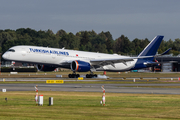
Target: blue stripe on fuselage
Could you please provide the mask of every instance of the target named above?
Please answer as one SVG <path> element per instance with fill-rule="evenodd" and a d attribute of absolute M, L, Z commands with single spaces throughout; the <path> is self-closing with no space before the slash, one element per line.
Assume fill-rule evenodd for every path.
<path fill-rule="evenodd" d="M 141 69 L 143 68 L 147 68 L 147 67 L 144 63 L 149 61 L 149 59 L 145 58 L 147 59 L 138 59 L 134 67 L 134 68 L 130 69 L 132 70 Z M 151 59 L 153 59 L 152 57 Z"/>

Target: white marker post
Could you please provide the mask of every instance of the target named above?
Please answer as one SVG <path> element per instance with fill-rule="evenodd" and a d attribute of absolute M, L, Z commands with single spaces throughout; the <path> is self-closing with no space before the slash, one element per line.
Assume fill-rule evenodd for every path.
<path fill-rule="evenodd" d="M 38 89 L 36 84 L 35 88 L 36 94 L 35 96 L 36 106 L 38 105 Z"/>
<path fill-rule="evenodd" d="M 103 93 L 102 100 L 101 104 L 102 102 L 104 107 L 105 105 L 105 92 L 104 85 L 101 86 Z"/>
<path fill-rule="evenodd" d="M 39 95 L 39 105 L 42 106 L 43 106 L 43 95 Z"/>
<path fill-rule="evenodd" d="M 6 92 L 6 89 L 2 89 L 2 92 Z"/>

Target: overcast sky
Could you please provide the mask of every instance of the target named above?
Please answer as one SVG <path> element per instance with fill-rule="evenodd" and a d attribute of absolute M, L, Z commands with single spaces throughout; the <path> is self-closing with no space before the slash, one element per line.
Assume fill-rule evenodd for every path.
<path fill-rule="evenodd" d="M 164 40 L 180 38 L 180 0 L 0 0 L 0 29 L 10 29 L 15 30 L 19 28 L 29 28 L 34 29 L 38 31 L 51 29 L 55 34 L 58 30 L 62 29 L 67 32 L 71 32 L 75 34 L 80 31 L 89 31 L 93 30 L 97 33 L 109 31 L 112 35 L 115 40 L 123 34 L 128 37 L 131 41 L 136 38 L 143 39 L 148 38 L 149 40 L 153 39 L 155 35 L 165 35 Z"/>

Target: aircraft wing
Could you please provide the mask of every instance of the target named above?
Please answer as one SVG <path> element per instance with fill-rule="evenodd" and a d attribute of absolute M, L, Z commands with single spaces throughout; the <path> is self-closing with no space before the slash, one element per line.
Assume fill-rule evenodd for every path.
<path fill-rule="evenodd" d="M 92 66 L 99 66 L 111 65 L 114 67 L 116 66 L 113 64 L 118 63 L 122 63 L 126 65 L 127 65 L 126 62 L 133 61 L 135 60 L 133 59 L 137 59 L 150 58 L 155 57 L 153 56 L 141 56 L 137 57 L 130 57 L 116 58 L 109 58 L 105 59 L 107 58 L 101 59 L 94 59 L 89 61 Z M 61 62 L 60 65 L 66 66 L 64 65 L 68 66 L 73 62 L 71 61 L 79 60 L 77 59 L 73 60 L 66 60 Z M 83 61 L 85 60 L 81 60 L 79 61 Z"/>
<path fill-rule="evenodd" d="M 133 61 L 135 60 L 133 59 L 137 59 L 150 58 L 155 57 L 153 56 L 141 56 L 139 57 L 131 57 L 117 58 L 103 59 L 96 59 L 90 60 L 91 65 L 95 65 L 99 66 L 110 65 L 114 66 L 115 63 L 122 63 L 126 65 L 127 65 L 126 62 Z"/>

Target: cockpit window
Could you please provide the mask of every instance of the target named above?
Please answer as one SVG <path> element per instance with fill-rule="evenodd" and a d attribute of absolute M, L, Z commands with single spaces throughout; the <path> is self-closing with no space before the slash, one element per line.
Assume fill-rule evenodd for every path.
<path fill-rule="evenodd" d="M 15 52 L 15 50 L 14 49 L 10 49 L 7 51 L 11 52 Z"/>

